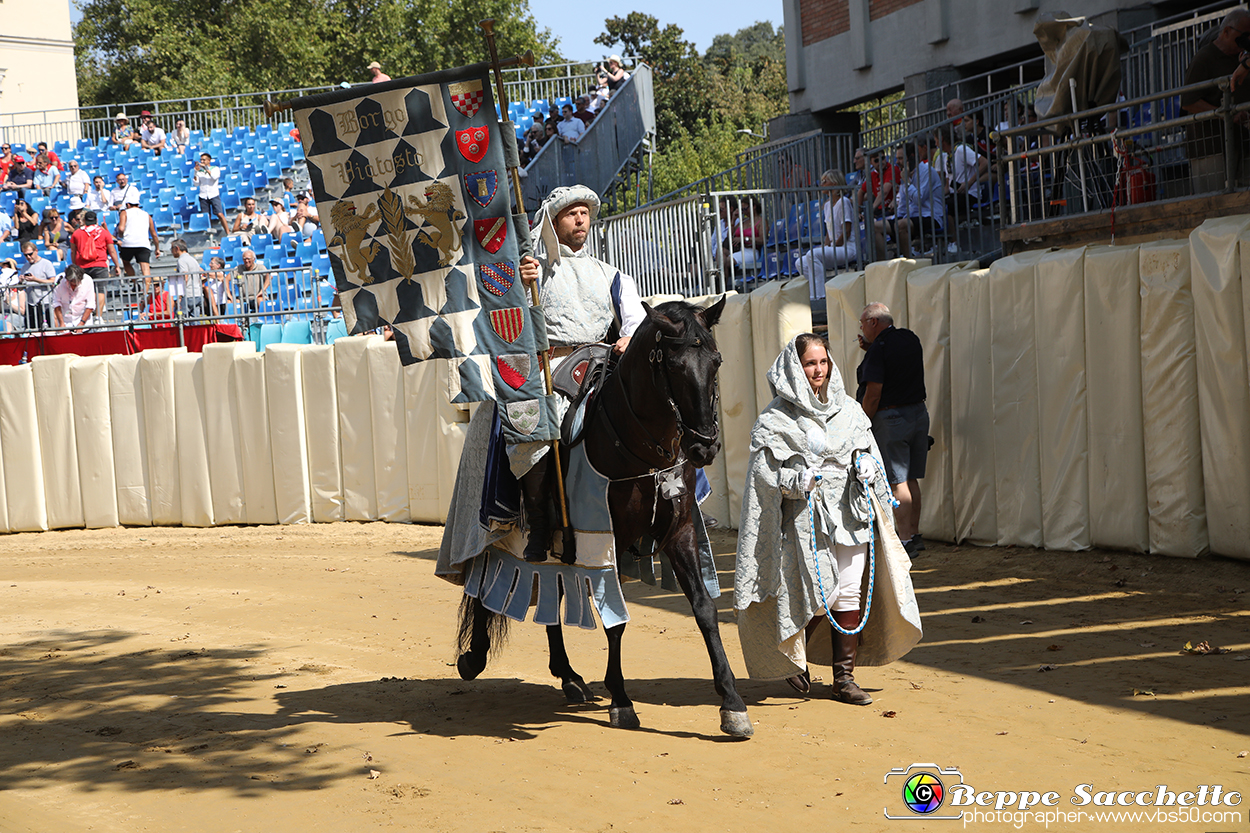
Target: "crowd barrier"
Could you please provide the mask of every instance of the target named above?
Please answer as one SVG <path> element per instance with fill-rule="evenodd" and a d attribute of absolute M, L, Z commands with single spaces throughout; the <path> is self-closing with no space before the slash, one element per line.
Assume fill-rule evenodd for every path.
<path fill-rule="evenodd" d="M 883 301 L 923 342 L 933 445 L 924 484 L 922 532 L 933 539 L 1075 551 L 1101 546 L 1192 558 L 1208 552 L 1250 559 L 1250 320 L 1242 275 L 1250 271 L 1250 215 L 1207 221 L 1186 239 L 1022 253 L 982 269 L 974 262 L 934 265 L 924 260 L 893 260 L 838 275 L 826 283 L 830 352 L 849 389 L 854 391 L 859 314 L 867 301 Z M 0 372 L 0 530 L 21 531 L 80 526 L 262 524 L 367 520 L 440 522 L 445 518 L 469 411 L 448 403 L 444 360 L 402 368 L 394 344 L 376 336 L 352 336 L 324 345 L 207 344 L 200 355 L 174 347 L 125 356 L 46 356 Z M 786 342 L 812 326 L 807 280 L 796 279 L 729 296 L 715 334 L 721 351 L 720 398 L 723 451 L 707 471 L 713 490 L 703 510 L 726 526 L 736 526 L 746 479 L 750 429 L 771 396 L 765 373 Z M 690 299 L 703 307 L 721 296 Z"/>

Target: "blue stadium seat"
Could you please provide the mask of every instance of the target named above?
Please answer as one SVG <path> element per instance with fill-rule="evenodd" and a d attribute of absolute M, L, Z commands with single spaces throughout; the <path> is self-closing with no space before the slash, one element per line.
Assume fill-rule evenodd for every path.
<path fill-rule="evenodd" d="M 287 232 L 282 235 L 281 243 L 281 247 L 284 252 L 291 252 L 301 241 L 299 234 L 292 232 Z"/>
<path fill-rule="evenodd" d="M 332 344 L 339 338 L 347 336 L 345 321 L 340 317 L 331 320 L 327 328 L 326 335 L 326 344 Z"/>
<path fill-rule="evenodd" d="M 268 234 L 253 234 L 251 241 L 251 247 L 255 252 L 260 253 L 272 246 L 272 237 Z"/>
<path fill-rule="evenodd" d="M 287 320 L 282 326 L 282 342 L 289 344 L 312 344 L 310 321 L 305 320 Z"/>
<path fill-rule="evenodd" d="M 263 257 L 266 267 L 273 269 L 280 268 L 284 255 L 283 249 L 279 246 L 270 246 L 263 250 Z"/>
<path fill-rule="evenodd" d="M 287 257 L 283 258 L 280 268 L 287 269 L 294 269 L 304 267 L 304 262 L 300 257 L 295 256 L 293 257 Z"/>
<path fill-rule="evenodd" d="M 252 184 L 255 189 L 263 189 L 268 187 L 269 179 L 264 169 L 259 167 L 252 172 L 251 179 Z"/>
<path fill-rule="evenodd" d="M 301 261 L 300 265 L 310 265 L 316 256 L 319 254 L 316 247 L 311 241 L 307 242 L 302 241 L 297 244 L 295 252 L 295 257 Z"/>
<path fill-rule="evenodd" d="M 273 127 L 269 124 L 261 124 L 256 126 L 255 131 L 257 138 L 264 138 L 270 136 L 273 132 Z"/>
<path fill-rule="evenodd" d="M 157 195 L 161 205 L 167 207 L 171 206 L 174 198 L 177 194 L 176 188 L 168 187 L 163 187 L 158 190 Z"/>
<path fill-rule="evenodd" d="M 326 241 L 323 230 L 318 226 L 314 231 L 311 237 L 312 243 L 316 247 L 317 251 L 324 254 L 327 250 Z"/>
<path fill-rule="evenodd" d="M 226 139 L 227 135 L 226 129 L 222 128 L 213 128 L 211 131 L 211 139 L 213 143 L 218 145 Z"/>
<path fill-rule="evenodd" d="M 241 200 L 255 196 L 256 192 L 254 186 L 249 178 L 241 178 L 237 184 L 235 190 Z"/>
<path fill-rule="evenodd" d="M 335 290 L 332 280 L 323 280 L 318 283 L 317 293 L 319 305 L 323 308 L 329 308 L 333 302 Z"/>
<path fill-rule="evenodd" d="M 61 215 L 66 215 L 70 209 L 70 198 L 68 193 L 62 192 L 55 198 L 55 206 Z"/>
<path fill-rule="evenodd" d="M 95 146 L 93 141 L 87 138 L 80 138 L 77 143 L 77 150 L 81 152 L 85 151 Z"/>
<path fill-rule="evenodd" d="M 312 275 L 311 270 L 304 269 L 294 273 L 295 277 L 295 285 L 299 298 L 306 298 L 312 296 Z"/>
<path fill-rule="evenodd" d="M 291 145 L 291 156 L 293 160 L 300 161 L 305 159 L 305 154 L 301 143 L 296 142 Z"/>
<path fill-rule="evenodd" d="M 208 213 L 198 213 L 192 212 L 188 226 L 188 231 L 195 232 L 207 232 L 211 226 L 211 221 Z"/>
<path fill-rule="evenodd" d="M 310 264 L 316 277 L 325 277 L 331 275 L 332 269 L 332 265 L 328 254 L 317 254 L 312 260 Z"/>
<path fill-rule="evenodd" d="M 265 163 L 264 172 L 265 177 L 270 181 L 275 181 L 282 178 L 282 170 L 275 158 L 269 160 Z"/>
<path fill-rule="evenodd" d="M 240 205 L 240 197 L 236 192 L 230 191 L 223 191 L 220 195 L 224 210 L 229 211 L 233 211 L 238 209 Z"/>
<path fill-rule="evenodd" d="M 166 207 L 157 210 L 153 215 L 153 219 L 158 230 L 169 230 L 175 228 L 176 224 L 175 220 L 175 216 L 170 208 Z"/>
<path fill-rule="evenodd" d="M 284 170 L 288 170 L 292 168 L 294 164 L 294 160 L 292 154 L 289 152 L 284 151 L 279 154 L 279 160 L 278 160 L 280 167 Z"/>

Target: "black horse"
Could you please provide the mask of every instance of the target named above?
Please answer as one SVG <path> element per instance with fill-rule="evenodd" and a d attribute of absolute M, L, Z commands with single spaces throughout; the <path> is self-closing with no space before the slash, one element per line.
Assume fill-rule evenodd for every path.
<path fill-rule="evenodd" d="M 722 696 L 721 731 L 736 737 L 751 737 L 753 731 L 719 635 L 715 603 L 702 581 L 694 521 L 696 469 L 711 464 L 719 450 L 717 370 L 722 361 L 710 329 L 719 321 L 725 302 L 724 298 L 703 312 L 680 300 L 650 308 L 614 371 L 603 384 L 583 435 L 589 460 L 609 481 L 608 497 L 618 558 L 646 534 L 668 555 L 676 577 L 690 603 L 711 659 L 715 689 Z M 507 618 L 489 611 L 479 599 L 466 596 L 461 606 L 459 674 L 471 680 L 483 671 L 493 637 L 497 642 L 506 632 Z M 610 721 L 615 728 L 637 728 L 640 724 L 624 685 L 620 650 L 625 624 L 607 628 L 608 662 L 604 683 L 611 694 Z M 571 668 L 560 626 L 547 626 L 551 674 L 559 678 L 568 702 L 579 703 L 595 699 L 584 679 Z M 684 489 L 666 488 L 670 497 L 664 497 L 658 472 L 678 472 Z"/>

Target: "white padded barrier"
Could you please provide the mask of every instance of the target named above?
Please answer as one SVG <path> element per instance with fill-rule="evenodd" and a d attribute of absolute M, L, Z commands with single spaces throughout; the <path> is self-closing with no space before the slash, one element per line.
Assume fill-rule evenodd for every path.
<path fill-rule="evenodd" d="M 48 529 L 40 438 L 38 433 L 34 385 L 30 364 L 0 368 L 0 456 L 3 460 L 8 529 L 12 531 L 42 531 Z"/>
<path fill-rule="evenodd" d="M 237 410 L 233 397 L 234 386 L 232 382 L 237 357 L 255 352 L 255 344 L 250 342 L 204 345 L 202 352 L 204 359 L 204 381 L 210 478 L 214 519 L 218 525 L 246 523 L 244 505 L 243 463 Z"/>
<path fill-rule="evenodd" d="M 463 447 L 471 412 L 467 408 L 451 404 L 446 395 L 451 363 L 444 359 L 435 359 L 405 367 L 403 373 L 406 430 L 408 509 L 412 521 L 439 524 L 445 521 L 450 504 L 461 452 Z M 480 407 L 490 407 L 489 403 L 483 403 Z"/>
<path fill-rule="evenodd" d="M 407 522 L 412 520 L 409 505 L 407 435 L 403 371 L 399 359 L 397 347 L 393 341 L 374 339 L 367 342 L 366 355 L 369 377 L 377 515 L 378 519 L 390 522 Z"/>
<path fill-rule="evenodd" d="M 1088 441 L 1085 369 L 1084 248 L 1080 247 L 1045 253 L 1035 266 L 1035 300 L 1038 427 L 1043 545 L 1051 550 L 1074 551 L 1090 548 Z"/>
<path fill-rule="evenodd" d="M 144 441 L 147 452 L 148 497 L 153 525 L 167 526 L 180 524 L 182 517 L 174 375 L 174 356 L 187 353 L 185 347 L 146 350 L 140 353 L 139 399 L 144 415 Z"/>
<path fill-rule="evenodd" d="M 278 522 L 274 477 L 274 463 L 271 441 L 265 379 L 265 353 L 244 353 L 235 357 L 231 387 L 237 414 L 239 445 L 242 457 L 242 476 L 244 495 L 244 522 L 250 524 L 274 524 Z"/>
<path fill-rule="evenodd" d="M 173 355 L 174 399 L 177 404 L 176 421 L 181 525 L 185 527 L 210 527 L 214 525 L 211 484 L 209 471 L 206 406 L 204 383 L 204 361 L 201 353 L 183 353 Z"/>
<path fill-rule="evenodd" d="M 343 520 L 342 474 L 339 447 L 339 427 L 333 346 L 328 345 L 306 346 L 301 355 L 302 389 L 312 519 L 317 523 Z"/>
<path fill-rule="evenodd" d="M 109 389 L 109 362 L 106 356 L 76 358 L 70 368 L 78 471 L 85 526 L 89 528 L 107 528 L 119 525 Z"/>
<path fill-rule="evenodd" d="M 371 398 L 367 348 L 369 340 L 382 338 L 375 335 L 341 337 L 334 342 L 336 383 L 338 401 L 344 504 L 344 520 L 372 520 L 377 518 L 377 497 L 372 430 Z"/>
<path fill-rule="evenodd" d="M 0 532 L 9 532 L 10 528 L 8 519 L 7 488 L 5 484 L 4 459 L 4 448 L 0 444 Z M 2 409 L 5 395 L 2 385 L 9 378 L 0 373 L 0 409 Z"/>
<path fill-rule="evenodd" d="M 1047 252 L 1036 250 L 1001 259 L 993 264 L 989 272 L 991 354 L 993 374 L 994 443 L 998 544 L 1041 547 L 1043 541 L 1036 350 L 1035 265 Z"/>
<path fill-rule="evenodd" d="M 949 277 L 951 396 L 951 462 L 955 541 L 994 546 L 998 539 L 994 442 L 993 373 L 990 328 L 989 269 L 953 272 Z"/>
<path fill-rule="evenodd" d="M 748 467 L 750 433 L 758 413 L 755 407 L 755 371 L 752 338 L 752 298 L 748 293 L 729 296 L 714 334 L 723 360 L 719 375 L 723 448 L 720 456 L 724 458 L 728 495 L 728 522 L 734 529 L 738 527 Z"/>
<path fill-rule="evenodd" d="M 43 466 L 44 487 L 48 527 L 53 529 L 85 526 L 78 467 L 70 368 L 77 357 L 71 355 L 34 357 L 31 364 Z"/>
<path fill-rule="evenodd" d="M 911 329 L 909 325 L 910 318 L 908 305 L 907 284 L 908 275 L 916 269 L 931 266 L 933 261 L 926 259 L 897 258 L 892 260 L 876 262 L 868 265 L 865 271 L 865 291 L 867 303 L 879 302 L 888 305 L 896 327 Z"/>
<path fill-rule="evenodd" d="M 920 528 L 923 535 L 935 540 L 955 541 L 955 529 L 951 461 L 950 327 L 949 278 L 959 268 L 954 265 L 922 267 L 911 271 L 906 278 L 907 306 L 911 313 L 911 330 L 916 334 L 923 348 L 926 403 L 930 419 L 930 435 L 934 441 L 926 459 L 926 472 L 921 485 L 922 494 Z"/>
<path fill-rule="evenodd" d="M 140 354 L 109 356 L 109 386 L 114 465 L 119 524 L 131 526 L 151 526 L 152 520 L 148 481 L 145 415 L 142 400 Z"/>
<path fill-rule="evenodd" d="M 310 484 L 302 375 L 304 346 L 293 344 L 270 344 L 265 349 L 264 368 L 277 522 L 281 524 L 309 523 L 312 519 L 310 500 Z"/>
<path fill-rule="evenodd" d="M 1146 503 L 1148 510 L 1150 552 L 1178 557 L 1197 557 L 1207 552 L 1209 546 L 1203 488 L 1202 451 L 1198 398 L 1198 379 L 1195 340 L 1194 300 L 1192 296 L 1189 241 L 1168 240 L 1142 244 L 1139 256 L 1141 327 L 1141 381 Z"/>
<path fill-rule="evenodd" d="M 1140 323 L 1142 305 L 1139 274 L 1140 249 L 1134 246 L 1097 246 L 1086 249 L 1084 277 L 1085 293 L 1085 342 L 1089 461 L 1089 539 L 1094 546 L 1149 551 L 1142 389 L 1143 340 Z"/>
<path fill-rule="evenodd" d="M 860 334 L 859 320 L 866 303 L 866 284 L 865 271 L 840 273 L 825 283 L 825 294 L 829 342 L 831 358 L 841 374 L 845 389 L 853 396 L 857 387 L 856 371 L 863 354 L 858 341 Z"/>
<path fill-rule="evenodd" d="M 704 515 L 715 519 L 723 526 L 730 526 L 736 523 L 736 515 L 731 519 L 728 483 L 726 469 L 723 428 L 723 417 L 718 413 L 718 418 L 722 421 L 721 450 L 711 464 L 703 469 L 712 493 L 700 504 Z M 738 294 L 732 290 L 723 296 L 718 294 L 696 297 L 687 300 L 692 304 L 703 310 L 719 301 L 723 297 L 729 297 Z"/>
<path fill-rule="evenodd" d="M 1190 234 L 1200 417 L 1201 423 L 1205 499 L 1210 548 L 1216 554 L 1250 559 L 1250 440 L 1250 378 L 1247 367 L 1246 319 L 1241 271 L 1246 262 L 1240 252 L 1244 245 L 1238 242 L 1250 225 L 1250 217 L 1242 216 L 1207 220 Z"/>

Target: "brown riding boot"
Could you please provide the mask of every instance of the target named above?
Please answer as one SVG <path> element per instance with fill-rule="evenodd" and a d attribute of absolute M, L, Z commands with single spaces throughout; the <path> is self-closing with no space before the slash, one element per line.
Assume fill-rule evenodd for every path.
<path fill-rule="evenodd" d="M 853 677 L 853 673 L 858 644 L 858 635 L 848 636 L 834 629 L 832 634 L 834 651 L 833 662 L 833 699 L 853 705 L 867 705 L 873 703 L 872 698 L 857 685 Z M 853 630 L 860 624 L 861 611 L 835 611 L 832 616 L 839 626 L 846 630 Z"/>

